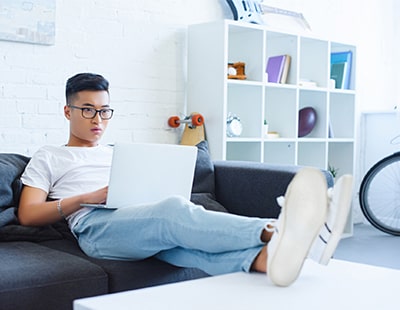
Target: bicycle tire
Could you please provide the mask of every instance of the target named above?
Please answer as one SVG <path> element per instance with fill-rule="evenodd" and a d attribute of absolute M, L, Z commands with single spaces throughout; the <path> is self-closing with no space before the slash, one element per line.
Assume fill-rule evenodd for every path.
<path fill-rule="evenodd" d="M 363 179 L 360 186 L 359 199 L 361 210 L 368 221 L 376 228 L 391 235 L 400 236 L 400 151 L 382 159 L 372 166 Z"/>

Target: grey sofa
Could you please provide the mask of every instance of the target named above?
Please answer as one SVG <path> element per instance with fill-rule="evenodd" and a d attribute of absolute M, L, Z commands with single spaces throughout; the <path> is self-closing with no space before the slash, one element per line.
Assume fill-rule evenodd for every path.
<path fill-rule="evenodd" d="M 75 239 L 63 220 L 53 225 L 44 227 L 24 227 L 18 224 L 16 216 L 19 194 L 22 187 L 19 177 L 30 158 L 19 155 L 2 153 L 0 157 L 0 309 L 72 309 L 72 303 L 74 299 L 140 288 L 198 278 L 208 276 L 203 271 L 192 268 L 178 268 L 153 258 L 134 262 L 96 259 L 86 256 L 80 249 Z M 193 201 L 213 210 L 249 216 L 270 217 L 277 217 L 279 209 L 275 201 L 276 196 L 283 195 L 288 184 L 299 167 L 291 166 L 276 166 L 258 163 L 221 161 L 211 162 L 205 153 L 199 152 L 192 197 Z M 328 183 L 332 185 L 332 177 L 327 173 Z"/>

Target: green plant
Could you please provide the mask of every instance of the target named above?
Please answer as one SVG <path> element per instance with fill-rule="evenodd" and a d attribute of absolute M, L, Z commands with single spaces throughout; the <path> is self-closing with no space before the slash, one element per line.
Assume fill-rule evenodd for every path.
<path fill-rule="evenodd" d="M 340 169 L 336 168 L 333 166 L 329 164 L 328 165 L 328 170 L 332 175 L 335 179 L 337 175 L 339 170 Z"/>

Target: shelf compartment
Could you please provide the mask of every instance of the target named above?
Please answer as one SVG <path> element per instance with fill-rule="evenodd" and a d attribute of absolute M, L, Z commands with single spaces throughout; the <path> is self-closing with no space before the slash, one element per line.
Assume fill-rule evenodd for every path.
<path fill-rule="evenodd" d="M 342 44 L 344 43 L 331 42 L 331 53 L 334 52 L 342 52 L 351 51 L 352 53 L 352 58 L 350 72 L 350 90 L 354 90 L 355 88 L 355 82 L 356 62 L 356 48 L 354 45 Z M 338 89 L 341 90 L 343 89 Z"/>
<path fill-rule="evenodd" d="M 354 169 L 353 168 L 353 163 L 352 159 L 354 158 L 354 143 L 350 142 L 328 142 L 328 165 L 338 169 L 338 176 L 345 174 L 353 174 Z"/>
<path fill-rule="evenodd" d="M 299 110 L 306 107 L 311 107 L 315 109 L 316 113 L 316 123 L 312 131 L 306 136 L 304 138 L 327 138 L 327 93 L 325 92 L 313 90 L 300 90 L 299 101 Z M 298 110 L 297 112 L 297 118 L 298 116 Z"/>
<path fill-rule="evenodd" d="M 246 84 L 239 84 L 235 83 L 233 84 L 228 84 L 228 96 L 227 113 L 231 113 L 237 115 L 240 119 L 243 126 L 243 131 L 241 137 L 249 138 L 254 137 L 260 137 L 261 127 L 263 121 L 262 118 L 262 108 L 260 102 L 262 102 L 263 90 L 261 86 Z"/>
<path fill-rule="evenodd" d="M 260 29 L 250 28 L 240 26 L 230 25 L 229 24 L 228 29 L 227 45 L 228 43 L 228 63 L 243 62 L 245 63 L 245 72 L 248 81 L 256 81 L 263 82 L 264 74 L 263 67 L 264 59 L 263 61 L 264 48 L 263 50 L 264 42 L 264 31 Z"/>
<path fill-rule="evenodd" d="M 308 166 L 317 167 L 321 169 L 326 169 L 327 165 L 326 164 L 326 143 L 322 142 L 298 142 L 298 155 L 297 164 L 301 166 Z"/>
<path fill-rule="evenodd" d="M 329 138 L 350 138 L 354 137 L 354 133 L 355 129 L 354 127 L 355 111 L 355 94 L 337 93 L 331 93 L 330 96 L 329 111 L 330 131 Z"/>
<path fill-rule="evenodd" d="M 269 57 L 281 55 L 290 55 L 291 59 L 288 76 L 286 84 L 297 85 L 297 75 L 298 53 L 298 37 L 294 35 L 283 34 L 278 32 L 267 32 L 266 37 L 266 49 L 265 70 L 267 65 Z"/>
<path fill-rule="evenodd" d="M 328 81 L 328 60 L 329 46 L 327 41 L 310 38 L 301 37 L 300 42 L 300 71 L 299 78 L 302 80 L 309 80 L 317 83 L 318 87 L 326 88 Z"/>
<path fill-rule="evenodd" d="M 245 142 L 227 142 L 226 160 L 237 160 L 246 161 L 261 162 L 261 143 L 244 141 Z"/>
<path fill-rule="evenodd" d="M 263 162 L 271 164 L 283 164 L 281 165 L 290 164 L 295 164 L 296 153 L 296 149 L 295 142 L 291 141 L 284 141 L 272 140 L 264 142 L 264 149 Z"/>
<path fill-rule="evenodd" d="M 269 131 L 274 131 L 278 133 L 281 138 L 295 138 L 297 134 L 296 120 L 298 116 L 296 109 L 297 95 L 296 89 L 287 88 L 269 87 L 267 85 L 265 92 L 265 101 L 264 118 L 268 123 L 269 127 Z"/>

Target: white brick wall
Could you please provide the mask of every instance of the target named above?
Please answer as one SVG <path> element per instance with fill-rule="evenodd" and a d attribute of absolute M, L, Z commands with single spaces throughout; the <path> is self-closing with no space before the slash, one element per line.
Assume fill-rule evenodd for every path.
<path fill-rule="evenodd" d="M 76 73 L 89 71 L 103 74 L 110 82 L 112 104 L 116 113 L 102 142 L 127 141 L 178 142 L 180 132 L 167 128 L 166 123 L 168 116 L 184 112 L 185 96 L 185 86 L 186 30 L 188 24 L 203 22 L 230 17 L 230 12 L 225 1 L 205 0 L 182 0 L 160 1 L 138 0 L 57 0 L 56 27 L 56 45 L 46 46 L 0 41 L 0 152 L 17 152 L 30 155 L 43 144 L 61 144 L 66 142 L 68 137 L 68 124 L 63 115 L 65 80 Z"/>
<path fill-rule="evenodd" d="M 168 116 L 184 112 L 185 96 L 186 29 L 188 24 L 198 23 L 233 17 L 225 0 L 73 0 L 57 0 L 56 27 L 56 45 L 46 46 L 0 41 L 0 152 L 18 152 L 30 155 L 43 144 L 61 144 L 66 142 L 68 137 L 68 123 L 63 116 L 65 79 L 79 72 L 88 71 L 100 73 L 110 80 L 112 104 L 116 111 L 103 142 L 126 141 L 178 142 L 180 132 L 166 127 Z M 396 96 L 399 91 L 397 71 L 393 70 L 399 62 L 397 55 L 400 47 L 397 41 L 393 39 L 399 28 L 398 0 L 372 0 L 367 2 L 363 0 L 310 0 L 304 1 L 282 0 L 270 0 L 264 2 L 274 6 L 303 12 L 317 35 L 357 44 L 358 96 L 362 109 L 380 109 L 400 105 Z M 378 80 L 376 76 L 386 76 Z"/>

